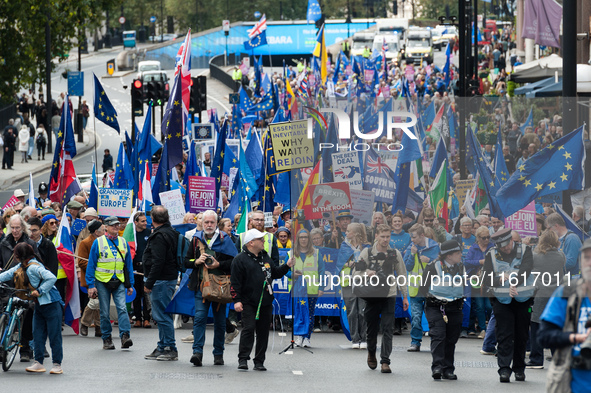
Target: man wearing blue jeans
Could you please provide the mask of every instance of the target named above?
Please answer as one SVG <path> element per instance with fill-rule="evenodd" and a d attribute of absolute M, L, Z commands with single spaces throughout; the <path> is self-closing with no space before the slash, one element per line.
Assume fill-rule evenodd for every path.
<path fill-rule="evenodd" d="M 173 319 L 172 315 L 165 312 L 166 307 L 170 302 L 174 294 L 179 274 L 176 257 L 179 234 L 171 225 L 167 208 L 160 206 L 154 206 L 151 211 L 151 216 L 154 230 L 148 238 L 142 259 L 144 267 L 144 292 L 150 295 L 152 310 L 152 318 L 156 321 L 159 334 L 159 339 L 156 349 L 144 357 L 149 360 L 170 361 L 178 361 L 178 351 L 176 345 Z"/>
<path fill-rule="evenodd" d="M 132 288 L 134 283 L 132 262 L 129 247 L 125 239 L 118 236 L 119 228 L 119 219 L 113 216 L 107 218 L 104 223 L 106 227 L 105 235 L 101 236 L 94 241 L 90 251 L 86 274 L 86 279 L 88 286 L 88 296 L 94 299 L 99 298 L 101 327 L 103 343 L 103 349 L 110 350 L 115 349 L 111 336 L 112 328 L 110 321 L 110 301 L 111 295 L 117 311 L 122 350 L 131 347 L 133 343 L 130 337 L 131 326 L 126 307 L 126 291 L 129 296 L 134 292 Z"/>
<path fill-rule="evenodd" d="M 185 267 L 194 269 L 189 279 L 188 288 L 195 292 L 195 312 L 193 330 L 193 354 L 190 360 L 192 364 L 198 367 L 202 366 L 208 312 L 211 307 L 214 321 L 214 334 L 213 345 L 214 365 L 224 365 L 223 357 L 226 326 L 226 304 L 204 300 L 200 288 L 201 281 L 205 274 L 214 275 L 230 275 L 233 258 L 237 252 L 231 237 L 218 229 L 218 215 L 212 210 L 208 210 L 203 213 L 202 225 L 204 231 L 197 231 L 192 239 L 185 261 Z"/>
<path fill-rule="evenodd" d="M 404 261 L 409 277 L 408 285 L 409 289 L 411 313 L 411 345 L 407 350 L 410 352 L 419 352 L 422 340 L 423 333 L 422 324 L 422 317 L 425 305 L 425 298 L 418 296 L 418 290 L 421 285 L 422 275 L 424 269 L 427 265 L 438 257 L 440 249 L 438 243 L 431 239 L 426 237 L 424 233 L 424 227 L 420 224 L 415 224 L 408 230 L 411 237 L 411 244 L 406 250 L 404 257 Z M 425 221 L 435 219 L 432 217 L 426 217 Z"/>

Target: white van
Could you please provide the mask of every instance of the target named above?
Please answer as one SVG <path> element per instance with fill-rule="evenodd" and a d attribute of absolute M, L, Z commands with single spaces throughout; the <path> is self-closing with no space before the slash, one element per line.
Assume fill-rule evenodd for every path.
<path fill-rule="evenodd" d="M 148 61 L 142 61 L 138 63 L 138 70 L 137 79 L 142 79 L 142 76 L 144 72 L 151 71 L 160 71 L 161 69 L 161 65 L 160 61 L 157 61 L 152 60 Z"/>
<path fill-rule="evenodd" d="M 381 52 L 384 44 L 386 45 L 387 49 L 385 53 L 387 60 L 397 59 L 400 49 L 400 34 L 379 34 L 375 36 L 373 43 L 372 51 L 376 51 Z"/>

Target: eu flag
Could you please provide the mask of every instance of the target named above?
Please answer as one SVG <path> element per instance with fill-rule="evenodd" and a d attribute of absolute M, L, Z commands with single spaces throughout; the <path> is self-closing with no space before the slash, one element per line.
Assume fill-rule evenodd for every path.
<path fill-rule="evenodd" d="M 535 198 L 565 190 L 584 190 L 584 172 L 585 152 L 583 138 L 583 125 L 581 127 L 550 144 L 531 157 L 516 169 L 514 174 L 509 179 L 497 192 L 496 198 L 504 215 L 509 216 L 525 206 Z"/>
<path fill-rule="evenodd" d="M 133 171 L 132 170 L 124 148 L 123 143 L 120 143 L 116 167 L 115 172 L 115 188 L 122 189 L 133 189 L 134 187 Z"/>
<path fill-rule="evenodd" d="M 95 89 L 94 112 L 97 119 L 109 126 L 113 128 L 120 134 L 120 129 L 117 118 L 117 113 L 115 109 L 108 98 L 100 82 L 97 77 L 93 73 L 94 79 Z"/>
<path fill-rule="evenodd" d="M 309 0 L 308 2 L 307 15 L 307 19 L 306 17 L 308 24 L 310 21 L 314 22 L 318 21 L 322 16 L 322 13 L 318 0 Z"/>
<path fill-rule="evenodd" d="M 496 180 L 498 180 L 500 185 L 502 185 L 506 182 L 509 177 L 509 173 L 506 164 L 502 150 L 502 136 L 501 127 L 499 124 L 499 129 L 497 137 L 497 143 L 495 155 L 495 160 L 494 164 L 495 170 L 495 176 Z"/>
<path fill-rule="evenodd" d="M 171 172 L 168 166 L 169 161 L 167 156 L 168 154 L 167 141 L 165 141 L 161 157 L 155 178 L 154 186 L 152 189 L 152 198 L 155 205 L 160 205 L 161 203 L 159 193 L 171 190 L 170 174 Z"/>
<path fill-rule="evenodd" d="M 216 184 L 216 196 L 219 191 L 221 184 L 221 180 L 223 171 L 225 150 L 228 128 L 228 121 L 224 121 L 224 122 L 218 135 L 217 138 L 215 150 L 215 155 L 212 163 L 211 172 L 210 176 L 215 178 Z"/>
<path fill-rule="evenodd" d="M 244 41 L 244 46 L 245 50 L 253 50 L 253 49 L 267 44 L 266 34 L 266 30 L 263 30 L 261 33 L 253 37 L 246 41 Z"/>
<path fill-rule="evenodd" d="M 182 145 L 183 133 L 183 117 L 182 100 L 181 77 L 177 76 L 174 83 L 169 101 L 168 101 L 161 128 L 163 134 L 166 139 L 168 150 L 168 167 L 172 168 L 183 160 L 183 149 Z"/>

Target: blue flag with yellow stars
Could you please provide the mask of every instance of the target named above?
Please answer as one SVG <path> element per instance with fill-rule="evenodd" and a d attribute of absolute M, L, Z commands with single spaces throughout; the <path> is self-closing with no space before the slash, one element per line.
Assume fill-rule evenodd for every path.
<path fill-rule="evenodd" d="M 253 49 L 267 44 L 266 34 L 266 30 L 264 30 L 259 34 L 254 36 L 248 40 L 244 41 L 244 46 L 245 50 L 253 50 Z"/>
<path fill-rule="evenodd" d="M 506 164 L 502 150 L 503 145 L 502 144 L 502 136 L 501 127 L 499 124 L 499 130 L 497 136 L 497 143 L 495 155 L 495 160 L 494 164 L 496 181 L 497 179 L 501 186 L 506 182 L 509 177 L 509 173 Z"/>
<path fill-rule="evenodd" d="M 218 135 L 217 138 L 215 150 L 215 155 L 212 164 L 210 177 L 215 178 L 216 188 L 216 197 L 218 194 L 220 189 L 224 163 L 225 149 L 228 130 L 228 121 L 224 119 L 224 122 Z"/>
<path fill-rule="evenodd" d="M 248 163 L 245 152 L 242 146 L 242 143 L 240 143 L 239 166 L 239 175 L 242 188 L 244 192 L 244 195 L 249 201 L 255 193 L 259 189 L 254 175 Z"/>
<path fill-rule="evenodd" d="M 170 169 L 168 166 L 169 161 L 167 156 L 168 152 L 167 145 L 168 141 L 165 141 L 162 151 L 162 154 L 154 181 L 154 185 L 152 188 L 152 194 L 153 202 L 156 206 L 161 204 L 159 193 L 171 190 L 170 173 Z"/>
<path fill-rule="evenodd" d="M 108 98 L 100 82 L 97 77 L 93 73 L 94 79 L 95 89 L 94 112 L 97 119 L 109 126 L 113 128 L 120 134 L 120 129 L 117 118 L 117 113 L 115 109 Z"/>
<path fill-rule="evenodd" d="M 133 189 L 134 185 L 133 172 L 122 142 L 120 144 L 115 172 L 115 180 L 114 184 L 115 188 L 120 189 Z"/>
<path fill-rule="evenodd" d="M 581 127 L 550 144 L 531 157 L 516 169 L 514 173 L 504 185 L 497 191 L 496 198 L 503 213 L 507 217 L 524 207 L 533 200 L 538 197 L 566 190 L 584 190 L 584 164 L 586 156 L 583 139 L 583 125 Z"/>
<path fill-rule="evenodd" d="M 164 116 L 161 129 L 163 134 L 166 139 L 168 151 L 168 164 L 169 168 L 172 168 L 183 160 L 183 148 L 182 144 L 183 134 L 183 120 L 182 99 L 181 78 L 177 76 L 174 83 Z"/>
<path fill-rule="evenodd" d="M 239 166 L 238 159 L 235 155 L 230 146 L 226 142 L 224 153 L 223 173 L 226 174 L 230 179 L 232 172 L 235 172 L 235 177 L 237 174 Z M 231 183 L 229 188 L 232 186 Z"/>

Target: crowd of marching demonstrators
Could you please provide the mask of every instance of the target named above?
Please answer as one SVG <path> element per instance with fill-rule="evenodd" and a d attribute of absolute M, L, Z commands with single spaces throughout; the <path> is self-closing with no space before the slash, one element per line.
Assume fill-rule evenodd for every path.
<path fill-rule="evenodd" d="M 1 212 L 0 279 L 29 290 L 37 305 L 24 318 L 21 361 L 35 361 L 26 371 L 44 372 L 44 342 L 50 338 L 53 374 L 62 373 L 61 319 L 82 336 L 101 337 L 103 350 L 116 349 L 110 303 L 114 302 L 121 349 L 133 347 L 132 329 L 158 328 L 157 347 L 144 359 L 163 361 L 179 360 L 175 328 L 182 319 L 193 318 L 193 333 L 181 341 L 192 343 L 192 365 L 225 365 L 224 346 L 239 338 L 238 369 L 248 370 L 252 352 L 254 370 L 264 371 L 269 329 L 293 330 L 296 347 L 323 347 L 322 339 L 312 333 L 343 332 L 353 348 L 365 351 L 367 366 L 390 374 L 393 335 L 408 335 L 408 352 L 421 352 L 423 342 L 430 341 L 432 379 L 456 380 L 453 356 L 458 338 L 482 338 L 481 355 L 497 355 L 500 382 L 525 381 L 525 368 L 544 368 L 544 348 L 552 348 L 555 356 L 572 358 L 572 391 L 584 391 L 590 380 L 587 321 L 590 308 L 591 244 L 586 241 L 591 205 L 583 175 L 588 134 L 582 128 L 563 134 L 560 116 L 549 115 L 523 124 L 512 116 L 511 104 L 502 87 L 504 72 L 498 73 L 497 88 L 502 96 L 482 119 L 473 114 L 466 132 L 466 163 L 470 179 L 460 179 L 457 110 L 451 82 L 457 78 L 449 64 L 439 71 L 432 65 L 385 67 L 379 56 L 350 60 L 340 54 L 333 73 L 314 59 L 309 73 L 301 62 L 286 86 L 283 75 L 266 75 L 255 60 L 253 100 L 244 89 L 231 115 L 219 121 L 214 111 L 209 111 L 216 138 L 212 151 L 197 151 L 198 140 L 182 148 L 182 111 L 169 104 L 163 128 L 164 146 L 152 144 L 149 125 L 119 149 L 114 172 L 106 175 L 101 187 L 136 192 L 135 207 L 122 215 L 105 215 L 97 198 L 97 180 L 93 179 L 89 195 L 62 173 L 74 170 L 68 162 L 76 153 L 66 108 L 58 130 L 54 161 L 63 167 L 35 190 L 16 190 Z M 395 152 L 376 146 L 360 152 L 318 149 L 325 142 L 338 144 L 336 116 L 316 129 L 309 168 L 277 171 L 277 158 L 286 156 L 273 143 L 269 124 L 305 119 L 304 107 L 321 108 L 333 105 L 360 116 L 358 128 L 365 134 L 379 130 L 384 111 L 411 111 L 419 121 L 408 130 L 396 129 L 393 137 L 405 147 Z M 212 204 L 196 213 L 191 181 L 213 177 Z M 178 189 L 184 196 L 184 218 L 178 223 L 178 206 L 167 206 L 163 193 Z M 546 195 L 573 189 L 571 216 Z M 204 355 L 208 314 L 213 316 L 213 357 Z M 170 102 L 182 101 L 180 77 L 176 79 Z M 477 130 L 491 122 L 495 137 L 478 137 Z M 106 150 L 102 171 L 111 172 L 114 158 Z M 161 147 L 161 159 L 154 173 L 148 163 Z M 346 165 L 336 165 L 343 152 L 348 155 Z M 293 150 L 289 158 L 306 158 Z M 382 336 L 380 354 L 377 350 L 379 332 Z M 240 138 L 234 150 L 229 140 Z M 132 171 L 129 161 L 141 163 Z"/>

